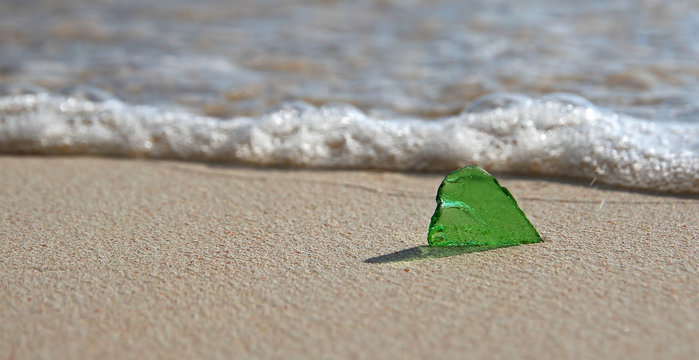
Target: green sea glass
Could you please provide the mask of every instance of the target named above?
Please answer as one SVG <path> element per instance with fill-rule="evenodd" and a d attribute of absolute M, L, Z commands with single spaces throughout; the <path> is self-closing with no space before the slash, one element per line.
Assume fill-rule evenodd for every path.
<path fill-rule="evenodd" d="M 433 246 L 480 246 L 497 247 L 539 242 L 541 238 L 517 204 L 514 198 L 506 188 L 499 185 L 498 181 L 486 171 L 477 166 L 468 166 L 453 172 L 447 175 L 440 186 L 436 197 L 437 207 L 431 219 L 428 235 L 428 245 Z"/>

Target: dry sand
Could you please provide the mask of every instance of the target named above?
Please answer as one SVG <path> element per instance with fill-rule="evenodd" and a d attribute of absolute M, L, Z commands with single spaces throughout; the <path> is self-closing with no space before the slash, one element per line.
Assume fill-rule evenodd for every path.
<path fill-rule="evenodd" d="M 699 358 L 699 238 L 699 199 L 663 196 L 596 188 L 574 183 L 500 176 L 546 241 L 542 243 L 434 258 L 414 259 L 424 243 L 440 176 L 372 172 L 267 170 L 188 163 L 84 158 L 0 157 L 0 359 L 159 358 L 630 358 Z"/>

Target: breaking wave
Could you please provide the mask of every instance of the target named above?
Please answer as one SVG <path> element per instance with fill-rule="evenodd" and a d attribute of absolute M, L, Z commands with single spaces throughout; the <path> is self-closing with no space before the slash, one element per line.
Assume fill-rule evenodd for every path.
<path fill-rule="evenodd" d="M 411 171 L 447 171 L 469 164 L 477 164 L 491 171 L 585 179 L 622 187 L 677 193 L 699 193 L 699 125 L 692 123 L 649 122 L 598 108 L 584 99 L 571 94 L 551 94 L 535 100 L 516 94 L 496 94 L 484 97 L 467 106 L 461 114 L 436 120 L 409 118 L 384 118 L 372 116 L 348 104 L 329 104 L 318 107 L 302 102 L 286 103 L 256 118 L 240 117 L 224 120 L 149 106 L 131 105 L 99 92 L 79 91 L 68 94 L 55 94 L 29 90 L 0 96 L 0 152 L 11 154 L 88 154 L 131 157 L 243 163 L 265 166 L 286 166 L 320 168 L 377 169 Z"/>

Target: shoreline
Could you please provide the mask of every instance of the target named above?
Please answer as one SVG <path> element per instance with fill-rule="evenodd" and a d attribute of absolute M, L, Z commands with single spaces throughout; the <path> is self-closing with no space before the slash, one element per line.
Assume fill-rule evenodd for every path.
<path fill-rule="evenodd" d="M 378 358 L 472 357 L 617 358 L 694 358 L 699 351 L 697 268 L 699 261 L 699 201 L 695 195 L 659 194 L 603 187 L 587 187 L 570 181 L 496 174 L 543 237 L 542 243 L 442 256 L 395 259 L 395 254 L 414 255 L 426 242 L 427 226 L 435 206 L 434 196 L 444 174 L 411 174 L 375 171 L 257 168 L 186 162 L 80 157 L 1 156 L 0 184 L 0 287 L 7 296 L 0 297 L 0 353 L 19 358 L 230 357 L 274 358 L 363 357 Z"/>

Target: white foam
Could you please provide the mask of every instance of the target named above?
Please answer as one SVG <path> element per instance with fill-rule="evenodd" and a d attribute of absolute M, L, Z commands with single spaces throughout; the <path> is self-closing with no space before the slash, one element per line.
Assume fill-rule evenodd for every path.
<path fill-rule="evenodd" d="M 618 186 L 668 192 L 699 193 L 699 125 L 691 123 L 652 123 L 598 109 L 581 98 L 568 95 L 551 95 L 535 101 L 519 95 L 497 95 L 482 99 L 467 108 L 461 115 L 437 120 L 373 118 L 352 106 L 340 104 L 316 107 L 303 103 L 288 103 L 257 118 L 238 118 L 222 120 L 144 106 L 134 106 L 107 97 L 103 102 L 89 97 L 80 98 L 39 92 L 0 96 L 0 153 L 67 154 L 90 154 L 248 163 L 252 164 L 309 167 L 426 171 L 431 170 L 446 171 L 470 164 L 476 164 L 493 171 L 581 178 Z"/>

